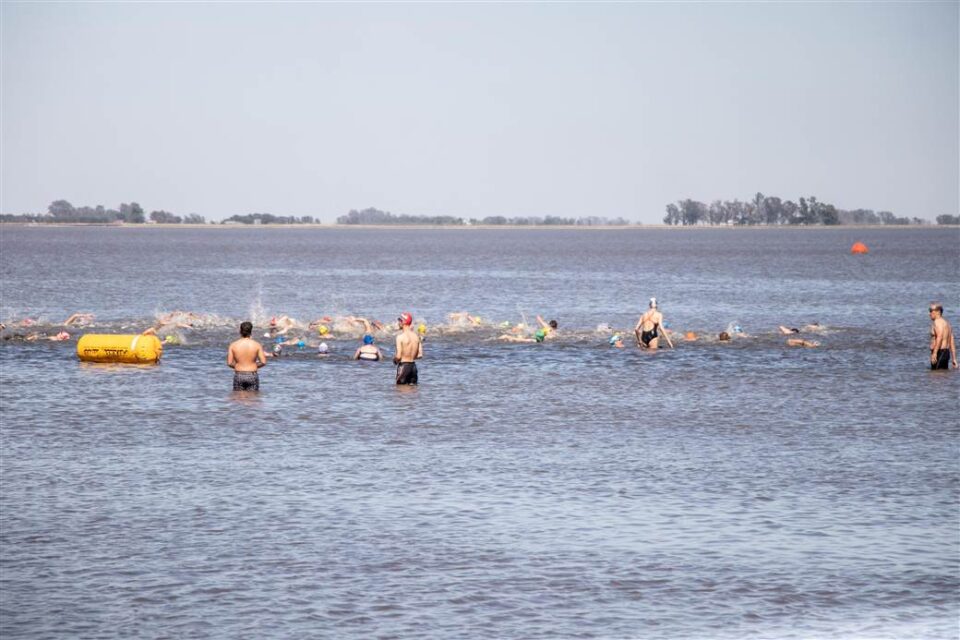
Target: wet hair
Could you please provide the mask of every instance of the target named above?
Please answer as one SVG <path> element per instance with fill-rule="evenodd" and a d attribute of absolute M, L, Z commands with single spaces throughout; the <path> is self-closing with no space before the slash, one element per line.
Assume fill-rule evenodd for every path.
<path fill-rule="evenodd" d="M 937 302 L 931 302 L 929 306 L 930 310 L 933 311 L 938 311 L 942 316 L 943 312 L 943 307 L 941 303 Z"/>
<path fill-rule="evenodd" d="M 548 324 L 552 329 L 557 329 L 558 327 L 558 322 L 555 320 L 550 320 Z"/>
<path fill-rule="evenodd" d="M 252 323 L 248 321 L 245 321 L 240 324 L 240 335 L 243 337 L 248 338 L 251 336 L 253 327 Z"/>
<path fill-rule="evenodd" d="M 724 331 L 719 334 L 719 340 L 724 341 L 730 340 L 730 334 L 725 331 Z"/>

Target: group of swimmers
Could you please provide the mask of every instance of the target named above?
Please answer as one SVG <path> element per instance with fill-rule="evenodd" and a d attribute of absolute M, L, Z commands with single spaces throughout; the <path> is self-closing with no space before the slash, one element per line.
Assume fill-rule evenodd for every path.
<path fill-rule="evenodd" d="M 234 369 L 233 390 L 238 391 L 259 391 L 259 369 L 266 365 L 268 357 L 265 353 L 261 344 L 252 338 L 253 325 L 248 320 L 240 324 L 240 338 L 229 345 L 227 356 L 227 365 Z M 397 366 L 396 375 L 396 385 L 418 385 L 418 370 L 415 361 L 423 357 L 423 342 L 420 334 L 413 329 L 413 315 L 404 311 L 397 317 L 397 325 L 399 332 L 396 338 L 396 347 L 392 362 Z M 353 358 L 359 360 L 377 361 L 383 358 L 383 354 L 374 344 L 373 335 L 366 334 L 363 339 L 363 343 L 357 350 Z M 327 350 L 319 349 L 320 355 L 325 355 Z"/>

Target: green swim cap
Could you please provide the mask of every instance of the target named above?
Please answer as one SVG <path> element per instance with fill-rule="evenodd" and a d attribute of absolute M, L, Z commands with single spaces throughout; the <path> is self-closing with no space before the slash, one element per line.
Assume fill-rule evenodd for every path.
<path fill-rule="evenodd" d="M 546 336 L 546 331 L 543 329 L 539 329 L 535 334 L 535 338 L 537 342 L 543 342 Z"/>

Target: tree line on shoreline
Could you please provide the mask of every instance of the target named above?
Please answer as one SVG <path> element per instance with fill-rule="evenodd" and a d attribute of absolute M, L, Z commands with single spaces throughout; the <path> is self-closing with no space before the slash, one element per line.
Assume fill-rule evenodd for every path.
<path fill-rule="evenodd" d="M 518 217 L 490 216 L 480 219 L 449 216 L 427 216 L 389 213 L 375 208 L 368 208 L 360 211 L 352 210 L 345 215 L 337 218 L 336 223 L 340 225 L 423 225 L 468 226 L 484 225 L 495 226 L 584 226 L 631 225 L 630 221 L 620 217 L 611 219 L 597 216 L 570 218 L 555 216 L 540 216 Z"/>
<path fill-rule="evenodd" d="M 681 200 L 667 205 L 663 224 L 674 226 L 743 226 L 928 225 L 929 221 L 918 218 L 897 217 L 889 211 L 875 212 L 869 209 L 841 210 L 812 196 L 799 198 L 798 203 L 757 193 L 751 201 L 714 201 L 709 205 L 690 199 Z M 450 216 L 399 215 L 373 208 L 351 211 L 335 220 L 338 225 L 523 226 L 626 226 L 635 224 L 621 217 L 611 218 L 596 216 L 582 217 L 538 216 L 518 217 L 490 216 L 479 219 Z M 162 210 L 155 210 L 147 214 L 137 202 L 121 203 L 118 209 L 108 209 L 101 205 L 75 207 L 65 200 L 57 200 L 50 204 L 46 213 L 30 214 L 0 214 L 0 222 L 55 223 L 143 224 L 147 223 L 200 225 L 208 223 L 204 216 L 193 213 L 181 216 Z M 312 216 L 280 216 L 267 213 L 235 214 L 218 224 L 264 224 L 321 224 Z M 945 214 L 936 217 L 937 225 L 960 225 L 960 215 Z"/>
<path fill-rule="evenodd" d="M 163 210 L 156 210 L 147 214 L 138 202 L 121 203 L 118 209 L 107 209 L 103 205 L 74 207 L 71 203 L 65 200 L 57 200 L 50 204 L 46 213 L 30 214 L 0 214 L 0 222 L 70 223 L 98 223 L 103 224 L 120 223 L 143 224 L 149 219 L 153 223 L 176 224 L 206 224 L 205 218 L 195 213 L 179 216 Z"/>
<path fill-rule="evenodd" d="M 710 205 L 691 199 L 682 200 L 667 205 L 663 222 L 668 225 L 691 226 L 703 225 L 714 226 L 768 226 L 787 225 L 792 226 L 805 225 L 829 226 L 840 225 L 920 225 L 931 224 L 926 219 L 899 217 L 888 211 L 875 212 L 869 209 L 842 210 L 829 203 L 820 202 L 815 196 L 800 197 L 797 203 L 774 196 L 765 196 L 759 191 L 752 200 L 714 201 Z M 937 224 L 957 224 L 958 216 L 937 216 Z"/>

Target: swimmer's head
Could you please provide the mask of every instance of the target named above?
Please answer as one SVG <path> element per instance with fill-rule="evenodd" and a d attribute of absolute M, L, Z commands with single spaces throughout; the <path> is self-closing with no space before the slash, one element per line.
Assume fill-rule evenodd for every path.
<path fill-rule="evenodd" d="M 609 343 L 612 347 L 614 345 L 622 339 L 619 335 L 614 335 L 609 339 Z"/>
<path fill-rule="evenodd" d="M 399 315 L 398 319 L 398 323 L 402 326 L 408 326 L 412 325 L 413 319 L 412 315 L 408 312 L 404 312 Z"/>
<path fill-rule="evenodd" d="M 424 323 L 420 323 L 417 327 L 417 333 L 421 335 L 421 336 L 426 334 L 427 332 L 427 328 L 425 324 Z"/>
<path fill-rule="evenodd" d="M 941 303 L 937 302 L 931 302 L 929 306 L 929 313 L 936 313 L 942 316 L 943 312 L 943 307 Z"/>
<path fill-rule="evenodd" d="M 252 323 L 248 321 L 245 321 L 240 324 L 240 335 L 245 338 L 249 338 L 251 336 L 253 327 Z"/>
<path fill-rule="evenodd" d="M 551 329 L 555 330 L 558 328 L 558 324 L 556 320 L 550 320 L 548 323 Z"/>
<path fill-rule="evenodd" d="M 741 329 L 740 325 L 735 325 L 733 328 L 733 332 L 736 333 L 742 333 L 742 327 Z"/>
<path fill-rule="evenodd" d="M 652 309 L 656 309 L 658 305 L 656 297 L 651 297 L 649 301 L 649 307 Z"/>
<path fill-rule="evenodd" d="M 363 336 L 363 343 L 366 345 L 370 345 L 374 343 L 374 339 L 372 335 L 367 334 Z"/>
<path fill-rule="evenodd" d="M 305 347 L 305 342 L 303 339 L 299 339 L 297 343 L 297 347 L 301 349 Z"/>
<path fill-rule="evenodd" d="M 545 340 L 546 334 L 547 332 L 543 329 L 538 329 L 535 334 L 535 338 L 536 342 L 542 342 Z"/>
<path fill-rule="evenodd" d="M 689 331 L 685 333 L 685 339 L 689 341 L 693 341 L 697 340 L 697 336 L 698 337 L 696 333 L 692 331 Z"/>
<path fill-rule="evenodd" d="M 56 334 L 57 341 L 58 340 L 66 340 L 70 339 L 70 334 L 65 331 L 61 331 Z"/>
<path fill-rule="evenodd" d="M 719 334 L 719 340 L 722 341 L 728 341 L 731 339 L 730 334 L 725 331 L 724 331 Z"/>
<path fill-rule="evenodd" d="M 323 354 L 324 354 L 328 353 L 329 349 L 328 345 L 324 342 L 321 342 L 318 346 L 318 353 Z"/>
<path fill-rule="evenodd" d="M 329 332 L 329 328 L 325 325 L 321 324 L 318 328 L 318 332 L 321 336 L 325 335 Z"/>
<path fill-rule="evenodd" d="M 277 336 L 275 340 L 275 341 L 277 345 L 281 345 L 284 341 L 284 338 L 281 336 Z"/>

